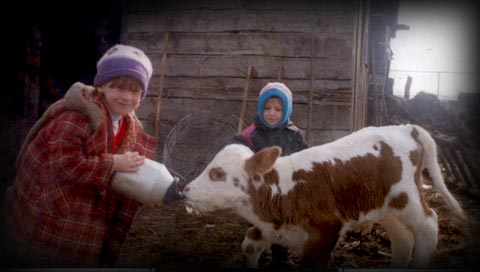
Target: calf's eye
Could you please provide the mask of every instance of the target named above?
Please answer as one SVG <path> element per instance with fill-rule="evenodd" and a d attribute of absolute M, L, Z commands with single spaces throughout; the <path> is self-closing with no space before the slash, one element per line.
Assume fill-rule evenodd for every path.
<path fill-rule="evenodd" d="M 226 180 L 226 174 L 225 172 L 222 168 L 218 167 L 216 168 L 214 168 L 210 169 L 209 174 L 209 176 L 210 180 L 215 181 L 221 181 L 225 182 Z"/>

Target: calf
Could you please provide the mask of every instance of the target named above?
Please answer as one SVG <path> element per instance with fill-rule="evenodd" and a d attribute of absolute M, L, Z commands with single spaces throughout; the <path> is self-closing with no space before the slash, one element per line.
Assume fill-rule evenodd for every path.
<path fill-rule="evenodd" d="M 376 222 L 384 226 L 391 240 L 392 267 L 408 267 L 412 258 L 414 267 L 424 267 L 428 265 L 430 257 L 436 246 L 438 233 L 437 215 L 428 205 L 422 193 L 422 167 L 427 168 L 435 188 L 441 193 L 450 207 L 462 218 L 463 212 L 459 204 L 452 196 L 444 183 L 437 160 L 436 144 L 426 130 L 413 124 L 399 126 L 373 127 L 365 128 L 328 144 L 313 147 L 281 158 L 280 147 L 269 147 L 255 153 L 243 145 L 231 144 L 220 151 L 201 174 L 184 188 L 183 192 L 186 199 L 187 210 L 203 213 L 221 209 L 232 209 L 255 226 L 248 231 L 242 247 L 252 266 L 255 266 L 261 253 L 272 242 L 288 247 L 292 254 L 299 257 L 301 265 L 327 267 L 331 252 L 339 239 L 348 230 L 358 225 L 368 225 Z M 249 242 L 255 242 L 256 248 Z"/>

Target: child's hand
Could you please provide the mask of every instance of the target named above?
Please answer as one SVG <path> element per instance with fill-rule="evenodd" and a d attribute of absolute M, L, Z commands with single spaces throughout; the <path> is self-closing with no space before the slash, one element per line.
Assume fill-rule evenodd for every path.
<path fill-rule="evenodd" d="M 125 172 L 134 172 L 138 171 L 139 167 L 145 162 L 145 156 L 139 155 L 139 153 L 137 152 L 127 152 L 123 154 L 114 154 L 113 159 L 113 169 L 114 171 Z"/>

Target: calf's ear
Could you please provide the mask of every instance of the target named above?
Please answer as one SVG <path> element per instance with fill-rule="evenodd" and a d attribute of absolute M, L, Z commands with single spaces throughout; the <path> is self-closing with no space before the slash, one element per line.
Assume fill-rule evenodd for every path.
<path fill-rule="evenodd" d="M 264 148 L 250 157 L 251 158 L 246 159 L 244 168 L 246 172 L 251 175 L 258 174 L 262 175 L 267 173 L 272 170 L 274 164 L 277 158 L 281 155 L 282 151 L 281 147 L 277 146 L 268 147 Z"/>

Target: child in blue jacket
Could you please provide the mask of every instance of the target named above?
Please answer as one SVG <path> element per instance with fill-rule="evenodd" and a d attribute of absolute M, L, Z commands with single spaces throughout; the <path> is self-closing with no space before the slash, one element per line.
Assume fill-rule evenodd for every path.
<path fill-rule="evenodd" d="M 304 138 L 302 131 L 289 119 L 292 112 L 292 94 L 288 87 L 283 83 L 277 82 L 272 82 L 263 87 L 259 94 L 257 109 L 257 115 L 253 123 L 245 129 L 238 135 L 234 136 L 231 143 L 238 143 L 248 146 L 252 151 L 256 152 L 265 147 L 276 145 L 282 147 L 282 157 L 307 148 L 309 148 Z M 272 244 L 271 248 L 272 252 L 272 261 L 271 266 L 276 267 L 283 265 L 288 262 L 288 253 L 286 248 L 276 244 Z"/>

